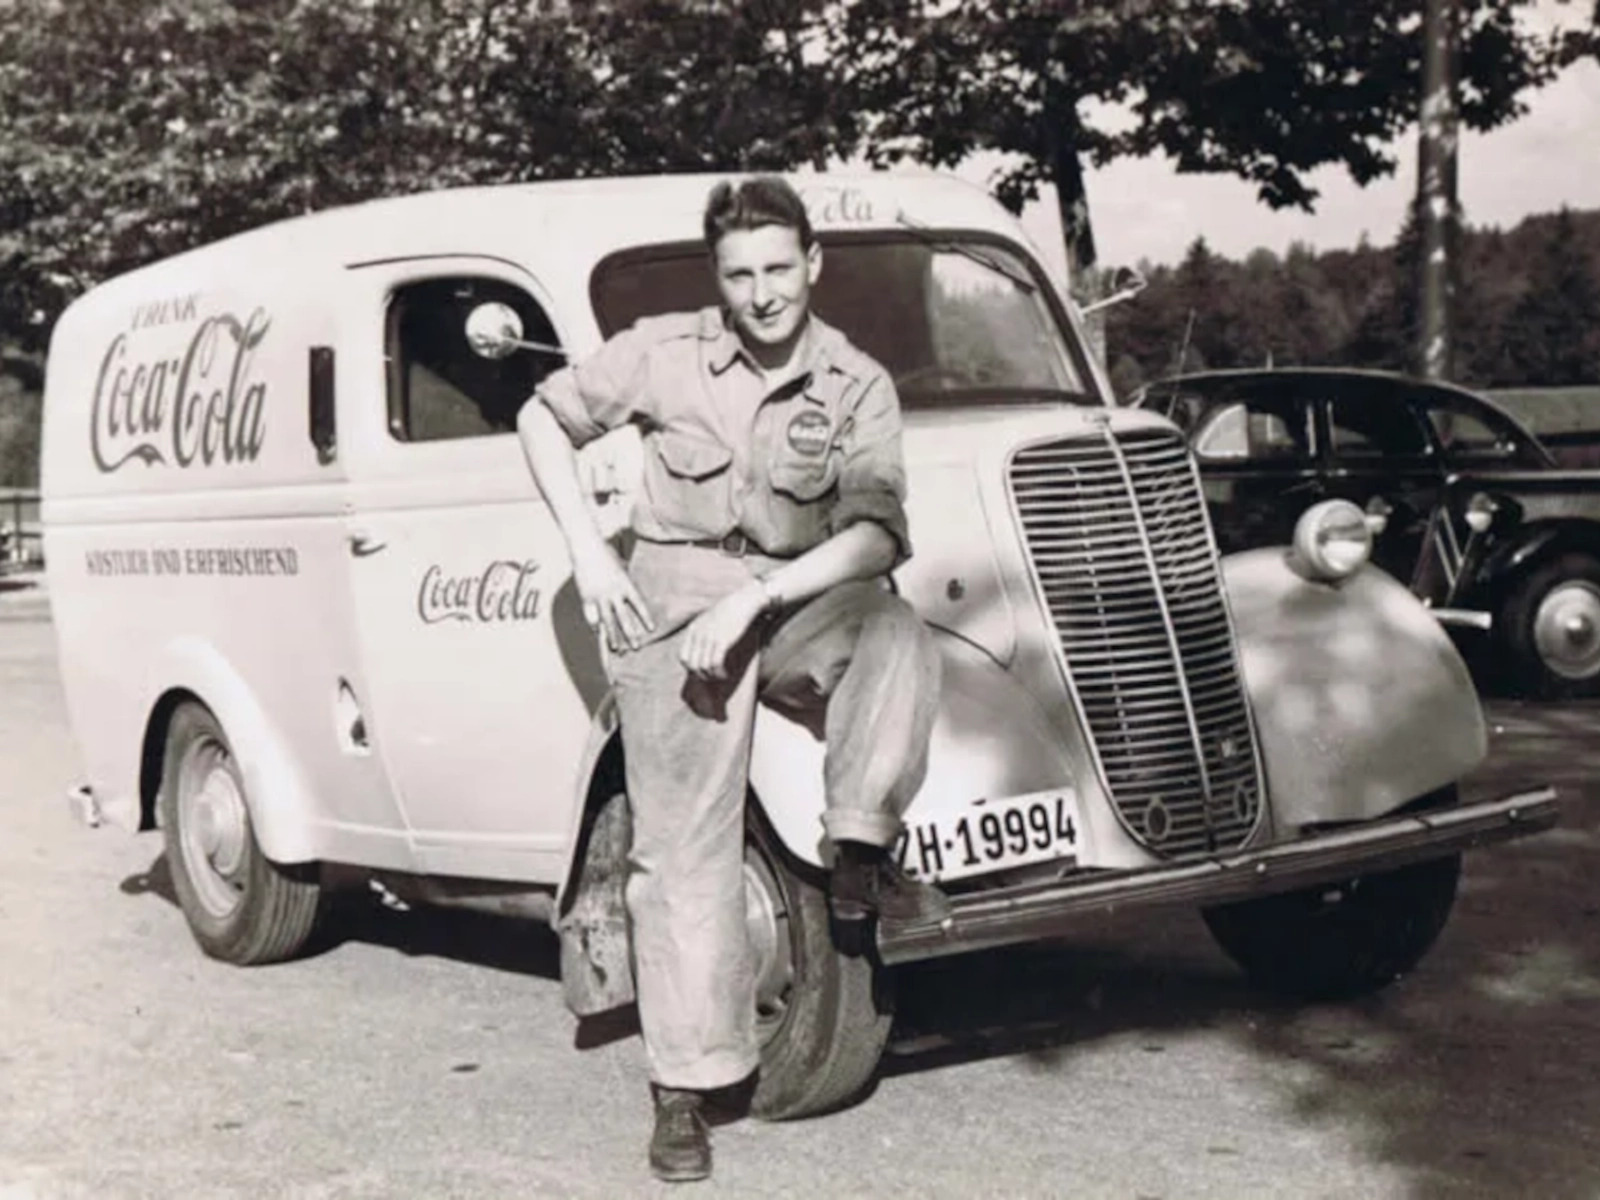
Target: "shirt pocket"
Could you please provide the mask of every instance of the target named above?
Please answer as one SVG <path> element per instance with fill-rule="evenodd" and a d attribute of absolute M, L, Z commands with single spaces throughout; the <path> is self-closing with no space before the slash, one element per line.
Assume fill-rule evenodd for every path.
<path fill-rule="evenodd" d="M 657 517 L 665 523 L 683 528 L 687 532 L 713 536 L 725 531 L 731 522 L 730 487 L 732 452 L 728 447 L 707 437 L 679 430 L 667 430 L 655 434 L 647 461 L 646 483 Z"/>

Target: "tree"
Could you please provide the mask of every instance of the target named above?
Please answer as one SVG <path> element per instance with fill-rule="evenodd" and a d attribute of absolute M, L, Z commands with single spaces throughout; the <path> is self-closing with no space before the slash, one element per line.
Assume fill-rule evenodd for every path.
<path fill-rule="evenodd" d="M 795 1 L 724 6 L 678 0 L 617 0 L 548 13 L 550 6 L 492 0 L 187 0 L 12 0 L 0 7 L 0 341 L 38 354 L 55 313 L 91 283 L 162 256 L 282 217 L 383 195 L 459 185 L 668 170 L 784 168 L 852 150 L 856 111 L 840 97 L 833 61 L 821 52 L 824 3 Z"/>
<path fill-rule="evenodd" d="M 0 371 L 0 487 L 32 488 L 38 484 L 39 428 L 39 393 L 37 388 L 25 388 L 23 381 L 8 372 Z"/>
<path fill-rule="evenodd" d="M 1079 163 L 1165 150 L 1186 170 L 1230 171 L 1254 181 L 1267 204 L 1312 204 L 1306 171 L 1336 161 L 1364 182 L 1393 169 L 1390 145 L 1413 118 L 1420 53 L 1412 0 L 1310 5 L 1284 0 L 756 0 L 624 0 L 557 7 L 500 0 L 9 0 L 0 14 L 0 334 L 37 352 L 55 312 L 88 283 L 158 256 L 282 216 L 392 192 L 469 183 L 653 170 L 779 168 L 855 155 L 951 165 L 982 149 L 1013 156 L 996 190 L 1015 207 L 1047 180 L 1062 184 L 1069 217 L 1085 233 Z M 1552 71 L 1558 48 L 1521 30 L 1516 15 L 1533 0 L 1463 0 L 1464 120 L 1481 129 L 1515 116 L 1519 97 Z"/>
<path fill-rule="evenodd" d="M 1553 222 L 1545 241 L 1530 266 L 1527 289 L 1508 315 L 1502 331 L 1510 384 L 1558 386 L 1600 382 L 1600 288 L 1577 234 L 1572 212 L 1564 207 Z"/>
<path fill-rule="evenodd" d="M 1305 175 L 1320 165 L 1340 163 L 1362 184 L 1394 171 L 1394 142 L 1416 119 L 1422 60 L 1420 12 L 1412 0 L 1360 0 L 1338 5 L 1275 0 L 1078 0 L 855 0 L 846 4 L 837 49 L 852 48 L 856 65 L 852 92 L 865 115 L 865 144 L 878 162 L 907 157 L 937 165 L 954 165 L 979 149 L 1013 156 L 996 189 L 1013 206 L 1035 195 L 1041 181 L 1072 184 L 1080 157 L 1101 165 L 1118 156 L 1166 152 L 1182 170 L 1230 172 L 1254 182 L 1265 204 L 1311 208 L 1317 196 Z M 1462 120 L 1473 129 L 1493 128 L 1520 113 L 1520 96 L 1549 79 L 1571 47 L 1534 33 L 1517 17 L 1533 0 L 1461 0 Z"/>

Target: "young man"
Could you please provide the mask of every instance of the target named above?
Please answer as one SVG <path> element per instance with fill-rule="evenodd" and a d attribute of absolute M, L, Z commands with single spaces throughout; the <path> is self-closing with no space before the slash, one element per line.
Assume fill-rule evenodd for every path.
<path fill-rule="evenodd" d="M 711 1172 L 703 1093 L 745 1081 L 758 1066 L 752 954 L 747 943 L 743 870 L 745 805 L 752 726 L 757 699 L 822 727 L 826 742 L 824 827 L 837 852 L 828 892 L 836 920 L 940 918 L 949 906 L 937 889 L 902 876 L 886 853 L 901 831 L 900 815 L 921 784 L 937 699 L 938 657 L 930 636 L 911 608 L 883 585 L 887 572 L 908 556 L 898 398 L 886 371 L 809 311 L 823 259 L 801 199 L 783 180 L 758 178 L 711 191 L 703 226 L 723 306 L 642 320 L 589 357 L 546 379 L 517 422 L 530 465 L 565 536 L 586 618 L 606 639 L 619 710 L 634 834 L 626 893 L 635 954 L 638 1008 L 657 1100 L 650 1164 L 663 1179 L 701 1179 Z M 598 532 L 582 498 L 572 448 L 627 422 L 640 427 L 645 479 L 631 522 L 638 539 L 626 569 Z"/>

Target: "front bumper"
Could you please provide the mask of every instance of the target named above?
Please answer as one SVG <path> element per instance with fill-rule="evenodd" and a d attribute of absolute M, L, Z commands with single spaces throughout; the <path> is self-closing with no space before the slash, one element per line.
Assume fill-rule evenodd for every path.
<path fill-rule="evenodd" d="M 1290 891 L 1393 868 L 1543 831 L 1557 824 L 1559 809 L 1554 788 L 1542 787 L 1496 800 L 1384 819 L 1283 844 L 1182 863 L 1127 870 L 1085 872 L 1067 879 L 952 897 L 953 912 L 943 923 L 901 924 L 879 927 L 878 950 L 883 963 L 893 964 L 1049 938 L 1068 930 L 1075 920 L 1127 907 L 1183 904 L 1203 906 Z"/>

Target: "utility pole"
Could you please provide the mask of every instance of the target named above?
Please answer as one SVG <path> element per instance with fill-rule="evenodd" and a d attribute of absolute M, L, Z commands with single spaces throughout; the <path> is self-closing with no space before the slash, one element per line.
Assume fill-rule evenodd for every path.
<path fill-rule="evenodd" d="M 1417 209 L 1421 239 L 1421 295 L 1418 354 L 1421 373 L 1429 379 L 1448 379 L 1453 373 L 1453 342 L 1451 334 L 1451 279 L 1457 200 L 1458 105 L 1455 74 L 1458 33 L 1458 0 L 1423 0 L 1424 73 L 1420 125 Z"/>

